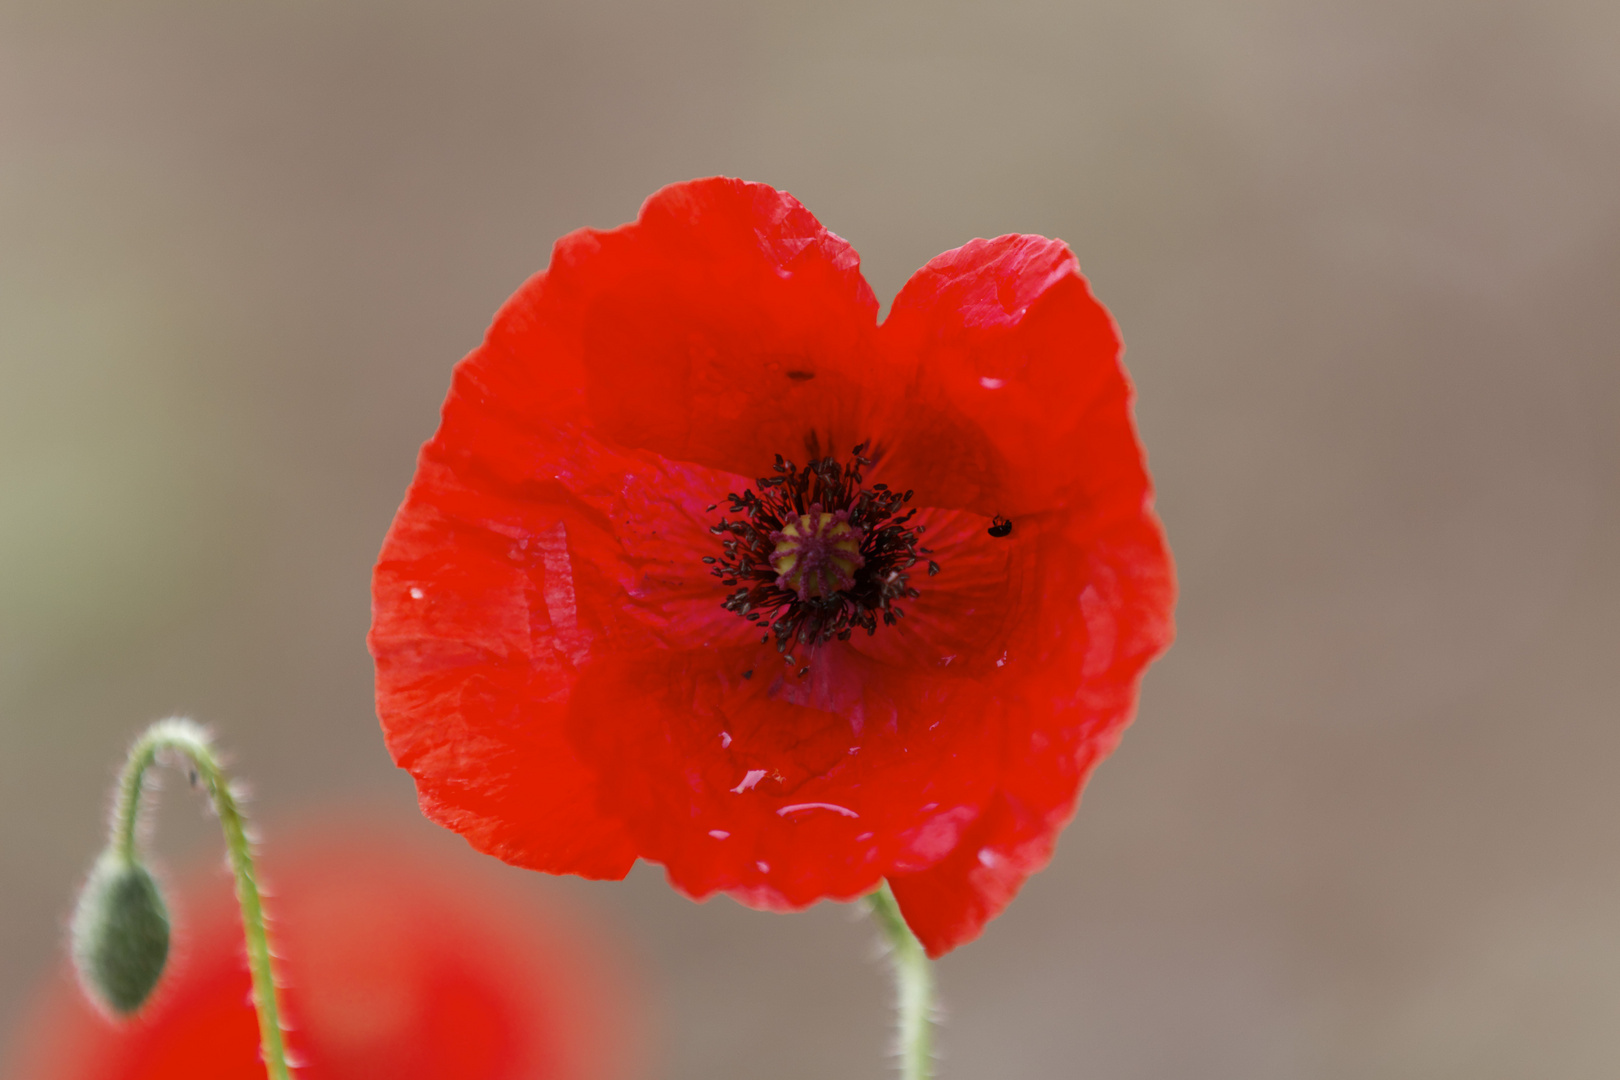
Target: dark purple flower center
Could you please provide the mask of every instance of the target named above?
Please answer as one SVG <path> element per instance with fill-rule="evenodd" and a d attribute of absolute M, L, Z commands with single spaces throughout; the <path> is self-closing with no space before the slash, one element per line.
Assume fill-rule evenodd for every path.
<path fill-rule="evenodd" d="M 917 510 L 901 510 L 915 492 L 894 492 L 882 483 L 863 488 L 861 469 L 871 465 L 864 443 L 852 449 L 852 460 L 842 465 L 834 457 L 814 458 L 802 469 L 777 454 L 773 476 L 758 479 L 757 488 L 729 495 L 729 511 L 740 518 L 722 517 L 709 531 L 722 538 L 723 556 L 705 558 L 722 584 L 732 589 L 721 606 L 767 628 L 762 642 L 773 637 L 789 665 L 795 663 L 793 648 L 849 638 L 857 627 L 874 634 L 879 619 L 891 626 L 905 613 L 895 601 L 920 595 L 909 583 L 909 570 L 930 550 L 917 544 L 925 526 L 909 526 Z M 939 564 L 928 561 L 929 575 L 939 573 Z"/>

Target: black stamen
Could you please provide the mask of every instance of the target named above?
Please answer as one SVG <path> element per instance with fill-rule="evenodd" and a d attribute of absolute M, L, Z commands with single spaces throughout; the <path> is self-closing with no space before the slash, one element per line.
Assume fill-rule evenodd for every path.
<path fill-rule="evenodd" d="M 853 461 L 842 465 L 832 457 L 815 457 L 802 469 L 781 455 L 775 455 L 774 476 L 757 479 L 757 488 L 729 495 L 730 510 L 741 519 L 722 519 L 709 531 L 722 538 L 722 558 L 704 557 L 723 584 L 740 586 L 723 601 L 724 608 L 769 628 L 761 643 L 774 638 L 786 664 L 796 663 L 788 647 L 812 647 L 835 639 L 847 641 L 857 627 L 875 635 L 879 615 L 891 626 L 902 614 L 892 601 L 920 595 L 908 582 L 907 571 L 932 551 L 917 545 L 924 527 L 909 525 L 918 509 L 902 509 L 915 492 L 894 492 L 885 483 L 862 487 L 862 469 L 873 463 L 863 456 L 870 443 L 863 442 L 852 449 Z M 778 574 L 771 561 L 784 526 L 804 515 L 813 504 L 826 513 L 847 513 L 848 524 L 861 532 L 861 564 L 848 587 L 826 596 L 801 598 L 794 590 L 777 585 Z M 940 572 L 940 564 L 929 559 L 927 566 L 930 577 Z"/>

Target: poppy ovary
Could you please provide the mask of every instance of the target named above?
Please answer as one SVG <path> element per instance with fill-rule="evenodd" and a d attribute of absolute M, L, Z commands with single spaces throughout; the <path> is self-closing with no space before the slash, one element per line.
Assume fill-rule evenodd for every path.
<path fill-rule="evenodd" d="M 732 521 L 723 516 L 709 531 L 720 538 L 724 555 L 703 557 L 729 592 L 721 606 L 766 628 L 761 643 L 774 639 L 787 664 L 797 663 L 790 649 L 848 639 L 858 627 L 874 635 L 879 619 L 891 626 L 905 613 L 895 601 L 921 595 L 909 583 L 909 569 L 931 550 L 918 545 L 925 526 L 911 524 L 917 509 L 903 509 L 916 493 L 891 491 L 886 484 L 863 485 L 862 469 L 871 465 L 865 442 L 853 448 L 848 464 L 830 456 L 813 459 L 802 469 L 778 453 L 773 476 L 758 479 L 758 489 L 729 495 L 729 511 L 743 516 Z M 938 563 L 928 562 L 930 576 L 938 571 Z"/>
<path fill-rule="evenodd" d="M 775 544 L 768 561 L 777 574 L 776 584 L 803 599 L 830 600 L 837 593 L 854 587 L 856 573 L 866 562 L 859 549 L 865 532 L 850 523 L 848 509 L 828 512 L 818 503 L 768 536 Z"/>

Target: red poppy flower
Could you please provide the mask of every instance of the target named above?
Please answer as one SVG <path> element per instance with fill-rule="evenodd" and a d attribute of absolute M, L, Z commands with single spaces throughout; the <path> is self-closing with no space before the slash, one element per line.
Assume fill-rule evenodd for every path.
<path fill-rule="evenodd" d="M 425 813 L 502 860 L 546 871 L 616 879 L 639 857 L 663 863 L 673 884 L 698 899 L 722 890 L 755 907 L 786 909 L 863 894 L 887 877 L 912 928 L 934 956 L 970 939 L 1048 859 L 1090 768 L 1111 750 L 1134 708 L 1141 671 L 1171 638 L 1172 574 L 1133 423 L 1117 332 L 1063 243 L 1031 235 L 975 241 L 935 258 L 903 288 L 883 324 L 854 252 L 790 196 L 761 185 L 712 178 L 662 189 L 626 227 L 572 233 L 499 313 L 484 344 L 463 361 L 375 570 L 373 633 L 380 716 L 394 760 L 414 775 Z"/>
<path fill-rule="evenodd" d="M 637 1034 L 600 961 L 565 922 L 538 919 L 534 910 L 457 867 L 375 834 L 348 832 L 312 844 L 278 840 L 266 849 L 264 877 L 271 887 L 270 910 L 291 1054 L 300 1061 L 299 1080 L 596 1080 L 624 1075 L 624 1048 Z M 238 910 L 229 877 L 216 869 L 178 895 L 177 952 L 152 1001 L 131 1021 L 116 1025 L 91 1008 L 65 971 L 30 1028 L 30 1052 L 15 1075 L 22 1080 L 264 1080 Z"/>

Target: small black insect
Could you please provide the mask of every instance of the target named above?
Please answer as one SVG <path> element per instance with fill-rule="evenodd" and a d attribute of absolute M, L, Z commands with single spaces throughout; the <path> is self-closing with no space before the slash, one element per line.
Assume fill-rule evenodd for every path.
<path fill-rule="evenodd" d="M 995 515 L 992 524 L 987 531 L 990 536 L 1000 538 L 1008 536 L 1012 533 L 1013 525 L 1010 519 Z"/>

